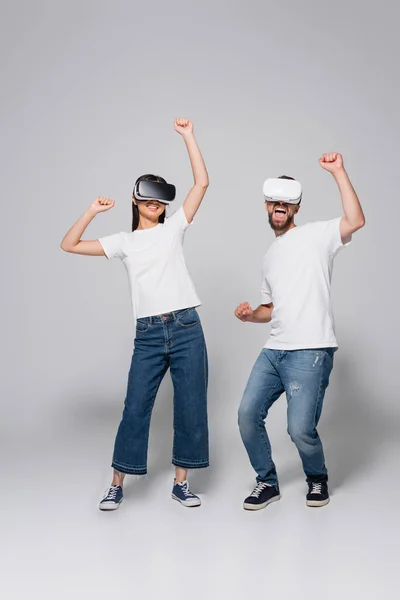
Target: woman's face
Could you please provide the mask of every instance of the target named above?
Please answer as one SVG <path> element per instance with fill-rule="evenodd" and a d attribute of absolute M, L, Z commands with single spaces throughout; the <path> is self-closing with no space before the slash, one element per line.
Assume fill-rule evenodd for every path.
<path fill-rule="evenodd" d="M 142 217 L 152 221 L 158 221 L 159 217 L 166 209 L 166 205 L 161 203 L 156 200 L 137 200 L 133 197 L 133 202 L 137 205 L 139 212 L 140 217 Z"/>

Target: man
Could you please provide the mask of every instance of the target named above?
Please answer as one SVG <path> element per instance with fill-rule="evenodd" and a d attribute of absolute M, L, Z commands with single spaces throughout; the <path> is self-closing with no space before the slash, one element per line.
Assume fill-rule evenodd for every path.
<path fill-rule="evenodd" d="M 320 166 L 332 174 L 340 190 L 344 215 L 332 221 L 310 223 L 296 228 L 294 218 L 300 209 L 301 185 L 292 178 L 286 177 L 266 181 L 264 185 L 265 204 L 271 226 L 277 236 L 263 259 L 262 303 L 254 311 L 246 301 L 239 305 L 235 312 L 236 317 L 244 322 L 263 323 L 271 322 L 271 335 L 253 367 L 239 410 L 239 426 L 242 439 L 257 477 L 254 491 L 244 500 L 244 509 L 257 510 L 280 498 L 278 476 L 271 455 L 271 447 L 264 423 L 269 409 L 284 391 L 287 397 L 288 432 L 299 453 L 308 485 L 307 506 L 324 506 L 329 502 L 328 477 L 321 440 L 316 429 L 322 410 L 323 399 L 333 365 L 333 356 L 337 348 L 330 294 L 333 260 L 339 250 L 350 243 L 353 233 L 364 226 L 365 220 L 360 203 L 343 165 L 342 155 L 328 152 L 319 161 Z M 275 194 L 267 191 L 273 185 L 283 188 Z"/>

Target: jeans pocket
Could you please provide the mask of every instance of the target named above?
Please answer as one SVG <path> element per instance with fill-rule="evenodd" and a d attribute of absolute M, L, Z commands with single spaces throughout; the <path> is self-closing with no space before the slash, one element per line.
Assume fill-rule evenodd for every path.
<path fill-rule="evenodd" d="M 332 361 L 334 356 L 335 348 L 331 347 L 327 347 L 325 348 L 321 348 L 314 350 L 309 351 L 313 353 L 316 355 L 320 356 L 321 358 L 328 357 L 329 357 Z"/>
<path fill-rule="evenodd" d="M 200 318 L 195 308 L 186 310 L 177 316 L 177 322 L 183 327 L 191 327 L 196 325 L 200 322 Z"/>
<path fill-rule="evenodd" d="M 149 323 L 148 322 L 144 320 L 138 319 L 136 322 L 136 330 L 138 333 L 142 333 L 147 331 L 149 327 Z"/>

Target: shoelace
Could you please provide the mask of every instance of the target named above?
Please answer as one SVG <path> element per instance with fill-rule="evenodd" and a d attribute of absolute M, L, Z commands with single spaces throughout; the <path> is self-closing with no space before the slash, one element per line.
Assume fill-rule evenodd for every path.
<path fill-rule="evenodd" d="M 261 492 L 269 485 L 263 482 L 259 482 L 254 489 L 251 495 L 253 497 L 254 497 L 258 498 Z"/>
<path fill-rule="evenodd" d="M 178 484 L 181 488 L 183 492 L 186 497 L 193 497 L 193 494 L 190 492 L 188 483 L 186 482 L 182 482 L 184 483 L 178 483 Z"/>
<path fill-rule="evenodd" d="M 117 495 L 118 489 L 119 486 L 111 486 L 109 490 L 107 495 L 105 496 L 104 500 L 115 500 Z"/>
<path fill-rule="evenodd" d="M 310 493 L 313 494 L 321 494 L 322 490 L 322 484 L 320 483 L 312 482 L 312 488 Z"/>

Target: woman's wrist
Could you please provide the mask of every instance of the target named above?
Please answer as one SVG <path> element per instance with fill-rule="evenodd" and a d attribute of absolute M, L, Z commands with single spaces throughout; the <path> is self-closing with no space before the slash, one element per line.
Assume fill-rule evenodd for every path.
<path fill-rule="evenodd" d="M 195 136 L 193 131 L 191 132 L 183 133 L 181 134 L 185 142 L 195 141 Z"/>
<path fill-rule="evenodd" d="M 92 206 L 89 206 L 86 210 L 84 214 L 84 215 L 92 220 L 98 213 Z"/>

